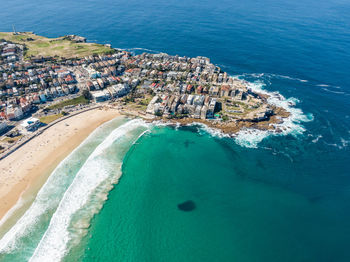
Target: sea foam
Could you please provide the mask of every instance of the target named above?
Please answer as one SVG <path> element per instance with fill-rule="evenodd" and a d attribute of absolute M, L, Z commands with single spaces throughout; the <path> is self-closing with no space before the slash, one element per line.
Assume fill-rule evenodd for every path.
<path fill-rule="evenodd" d="M 294 107 L 300 102 L 298 98 L 291 97 L 287 99 L 277 91 L 273 92 L 265 90 L 264 88 L 266 84 L 263 81 L 249 82 L 240 78 L 243 75 L 235 76 L 233 78 L 241 80 L 253 91 L 259 93 L 269 95 L 268 102 L 270 104 L 284 109 L 291 114 L 288 118 L 283 118 L 283 122 L 277 124 L 273 124 L 275 128 L 274 130 L 261 130 L 254 128 L 244 128 L 236 134 L 228 135 L 218 129 L 210 127 L 200 122 L 193 122 L 187 126 L 198 126 L 202 130 L 211 135 L 216 137 L 223 138 L 233 137 L 236 143 L 242 147 L 257 148 L 259 143 L 266 138 L 272 135 L 280 136 L 283 135 L 291 135 L 295 136 L 303 134 L 306 130 L 301 123 L 312 121 L 314 118 L 312 114 L 304 114 L 301 109 Z M 153 124 L 160 126 L 173 125 L 163 121 L 155 121 Z M 262 73 L 260 74 L 252 74 L 256 77 L 261 77 L 266 74 Z M 301 80 L 289 77 L 292 80 Z M 285 76 L 277 76 L 283 78 L 288 78 Z"/>
<path fill-rule="evenodd" d="M 59 205 L 52 217 L 49 226 L 36 249 L 30 261 L 60 261 L 69 250 L 67 246 L 71 247 L 68 243 L 76 242 L 87 227 L 91 218 L 102 206 L 102 204 L 107 197 L 107 192 L 118 179 L 121 174 L 120 167 L 124 156 L 128 149 L 138 138 L 150 125 L 141 120 L 137 119 L 128 122 L 114 130 L 95 150 L 86 161 L 77 174 L 61 200 Z M 80 211 L 84 219 L 73 220 L 74 216 Z M 115 141 L 118 141 L 118 147 L 116 152 L 111 151 L 112 146 Z M 88 205 L 89 201 L 93 201 L 96 205 Z M 139 132 L 132 132 L 139 129 Z M 82 213 L 83 208 L 86 208 Z M 75 237 L 72 232 L 76 234 Z"/>
<path fill-rule="evenodd" d="M 101 130 L 103 126 L 113 121 L 112 120 L 99 127 L 88 136 L 81 145 L 76 148 L 56 167 L 38 193 L 33 203 L 16 223 L 0 240 L 0 254 L 8 253 L 14 250 L 23 237 L 30 234 L 30 232 L 34 230 L 34 227 L 38 225 L 42 217 L 58 205 L 69 181 L 66 177 L 70 170 L 67 170 L 67 163 L 74 161 L 80 161 L 79 157 L 76 160 L 76 153 L 89 143 L 92 138 Z M 25 200 L 20 200 L 21 204 Z M 16 206 L 20 205 L 19 202 Z"/>
<path fill-rule="evenodd" d="M 270 104 L 284 109 L 291 114 L 288 118 L 283 119 L 283 122 L 279 124 L 274 124 L 275 129 L 280 131 L 261 130 L 250 128 L 246 128 L 241 130 L 235 137 L 236 143 L 240 145 L 245 147 L 256 148 L 257 146 L 262 140 L 271 135 L 288 135 L 288 134 L 296 136 L 301 134 L 305 132 L 305 129 L 302 124 L 304 122 L 308 122 L 313 120 L 313 114 L 304 114 L 302 110 L 293 106 L 300 102 L 298 99 L 292 97 L 287 99 L 282 95 L 278 92 L 271 92 L 264 90 L 265 83 L 258 81 L 253 83 L 247 82 L 249 88 L 253 91 L 259 93 L 269 95 L 268 102 Z"/>

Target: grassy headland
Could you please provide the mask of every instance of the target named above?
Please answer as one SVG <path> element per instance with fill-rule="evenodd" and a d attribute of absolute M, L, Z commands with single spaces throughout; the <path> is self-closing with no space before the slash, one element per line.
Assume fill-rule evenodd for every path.
<path fill-rule="evenodd" d="M 27 59 L 31 57 L 36 57 L 40 56 L 47 57 L 53 57 L 57 56 L 61 58 L 65 58 L 82 57 L 97 54 L 104 54 L 113 53 L 114 50 L 111 48 L 100 44 L 92 43 L 78 43 L 68 39 L 64 37 L 54 38 L 48 38 L 34 34 L 30 32 L 23 32 L 15 34 L 11 32 L 0 32 L 0 39 L 4 39 L 11 42 L 21 44 L 26 46 L 26 49 L 24 53 L 24 58 Z"/>

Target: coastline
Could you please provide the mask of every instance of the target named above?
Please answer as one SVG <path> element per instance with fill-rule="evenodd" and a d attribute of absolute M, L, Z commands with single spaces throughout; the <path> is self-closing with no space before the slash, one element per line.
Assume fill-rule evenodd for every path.
<path fill-rule="evenodd" d="M 64 119 L 60 119 L 57 123 L 42 130 L 35 136 L 5 157 L 0 162 L 0 170 L 2 175 L 0 179 L 0 236 L 4 233 L 31 204 L 41 187 L 58 164 L 88 137 L 89 134 L 102 124 L 118 116 L 124 116 L 140 118 L 147 122 L 154 122 L 163 121 L 167 124 L 179 124 L 184 126 L 199 123 L 223 133 L 231 136 L 243 128 L 249 126 L 255 128 L 264 128 L 268 129 L 269 124 L 277 122 L 275 117 L 266 122 L 261 126 L 257 123 L 242 122 L 233 124 L 214 122 L 206 120 L 188 118 L 182 119 L 172 119 L 150 118 L 138 110 L 127 108 L 114 106 L 106 107 L 101 106 Z"/>
<path fill-rule="evenodd" d="M 69 112 L 67 117 L 63 114 L 51 123 L 35 132 L 26 141 L 19 140 L 20 144 L 0 155 L 0 237 L 12 235 L 5 232 L 12 227 L 16 229 L 18 218 L 21 217 L 19 221 L 31 221 L 22 216 L 26 210 L 31 211 L 36 202 L 32 205 L 33 201 L 40 195 L 39 191 L 52 173 L 56 166 L 86 139 L 92 131 L 102 124 L 118 116 L 124 115 L 143 119 L 146 123 L 150 123 L 181 126 L 194 125 L 200 125 L 210 134 L 228 136 L 237 140 L 241 133 L 247 132 L 251 136 L 256 136 L 255 132 L 261 132 L 265 134 L 259 137 L 260 141 L 271 134 L 288 134 L 294 127 L 294 121 L 299 112 L 295 113 L 292 108 L 295 104 L 288 100 L 278 93 L 269 92 L 254 83 L 228 76 L 218 66 L 211 64 L 209 58 L 199 57 L 190 59 L 184 58 L 187 66 L 198 66 L 200 72 L 191 72 L 199 75 L 204 69 L 204 77 L 199 83 L 205 85 L 206 91 L 200 86 L 188 75 L 182 76 L 183 72 L 179 69 L 180 81 L 185 81 L 186 85 L 177 85 L 181 89 L 177 91 L 164 83 L 162 77 L 153 80 L 157 88 L 151 84 L 145 86 L 140 84 L 140 80 L 138 74 L 132 75 L 133 68 L 128 61 L 120 62 L 118 58 L 134 59 L 128 52 L 104 59 L 100 58 L 85 61 L 92 71 L 86 71 L 84 67 L 69 67 L 71 74 L 77 76 L 78 83 L 86 85 L 91 98 L 85 100 L 94 100 L 94 106 L 83 111 L 80 106 L 76 114 Z M 71 209 L 69 200 L 63 198 L 58 200 L 56 205 L 66 203 L 65 208 L 60 208 L 58 213 L 53 214 L 49 221 L 58 226 L 61 236 L 66 228 L 62 223 L 62 217 L 70 218 L 82 204 L 76 204 L 90 193 L 86 189 L 94 184 L 90 180 L 87 187 L 76 186 L 68 188 L 67 192 L 75 192 L 85 188 L 85 192 L 73 201 L 76 209 Z M 112 68 L 121 64 L 127 69 L 118 80 L 120 84 L 106 87 L 101 78 L 102 84 L 96 81 L 103 91 L 96 91 L 95 86 L 88 86 L 86 81 L 98 78 L 92 76 L 106 67 L 104 62 Z M 49 226 L 45 244 L 39 244 L 39 251 L 33 254 L 38 257 L 47 257 L 46 251 L 50 249 L 47 244 L 55 242 L 53 230 Z M 177 66 L 181 61 L 163 53 L 161 59 L 163 63 L 171 61 Z M 140 57 L 145 61 L 158 61 L 151 53 L 146 57 Z M 92 163 L 84 172 L 88 173 L 98 165 Z M 128 76 L 139 82 L 130 90 L 132 83 Z M 73 103 L 62 108 L 72 109 L 77 105 Z M 42 202 L 51 204 L 46 196 L 41 198 Z M 71 171 L 61 172 L 62 176 L 70 176 Z M 45 108 L 52 114 L 55 108 L 51 106 Z M 170 80 L 174 80 L 174 86 L 179 83 L 177 78 L 172 79 L 169 72 Z M 102 169 L 95 169 L 94 174 L 100 173 Z M 25 227 L 21 227 L 17 232 L 24 231 Z M 40 205 L 38 209 L 46 214 Z M 114 98 L 125 96 L 123 100 Z M 78 59 L 77 64 L 85 62 Z M 222 80 L 214 79 L 221 76 Z M 207 75 L 210 70 L 211 78 Z M 87 180 L 85 176 L 81 181 Z M 64 77 L 59 79 L 66 81 Z M 147 76 L 151 77 L 150 71 Z"/>
<path fill-rule="evenodd" d="M 0 221 L 3 226 L 6 222 L 1 220 L 4 218 L 9 219 L 15 212 L 14 208 L 21 208 L 17 204 L 20 199 L 24 205 L 26 201 L 22 198 L 34 198 L 37 192 L 56 166 L 71 152 L 93 131 L 102 124 L 120 115 L 119 110 L 102 108 L 90 110 L 66 119 L 52 126 L 11 154 L 0 161 L 0 168 L 1 172 L 0 181 Z"/>

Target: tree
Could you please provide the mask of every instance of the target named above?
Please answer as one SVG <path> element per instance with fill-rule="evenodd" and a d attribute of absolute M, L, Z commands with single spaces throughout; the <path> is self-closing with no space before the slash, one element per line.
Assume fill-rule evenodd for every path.
<path fill-rule="evenodd" d="M 229 119 L 227 115 L 222 115 L 222 119 L 223 121 L 227 121 Z"/>
<path fill-rule="evenodd" d="M 84 97 L 84 98 L 90 101 L 91 99 L 92 101 L 92 97 L 93 99 L 91 92 L 90 94 L 89 90 L 85 89 L 85 91 L 84 89 L 82 93 Z"/>
<path fill-rule="evenodd" d="M 159 117 L 162 116 L 162 112 L 158 111 L 154 113 L 156 114 L 155 115 Z"/>

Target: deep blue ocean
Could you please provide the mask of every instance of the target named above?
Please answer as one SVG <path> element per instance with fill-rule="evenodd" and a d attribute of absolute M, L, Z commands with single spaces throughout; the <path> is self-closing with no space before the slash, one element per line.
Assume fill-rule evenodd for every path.
<path fill-rule="evenodd" d="M 288 98 L 293 97 L 308 121 L 297 123 L 304 131 L 297 135 L 268 136 L 254 147 L 247 147 L 230 139 L 214 137 L 195 127 L 175 129 L 168 127 L 157 127 L 140 138 L 125 155 L 122 179 L 110 193 L 104 207 L 92 220 L 87 235 L 65 260 L 104 261 L 306 261 L 350 261 L 350 61 L 350 0 L 317 0 L 296 1 L 288 0 L 242 1 L 232 0 L 176 1 L 104 0 L 48 1 L 0 0 L 0 31 L 11 31 L 13 23 L 18 31 L 31 31 L 49 37 L 73 34 L 84 36 L 91 42 L 105 43 L 134 52 L 164 52 L 172 55 L 191 56 L 205 56 L 228 73 L 251 81 L 269 91 L 276 91 Z M 196 210 L 187 213 L 176 210 L 177 203 L 192 199 L 196 204 Z M 0 257 L 5 261 L 16 261 L 16 256 Z M 29 258 L 34 250 L 34 246 L 25 249 Z"/>

